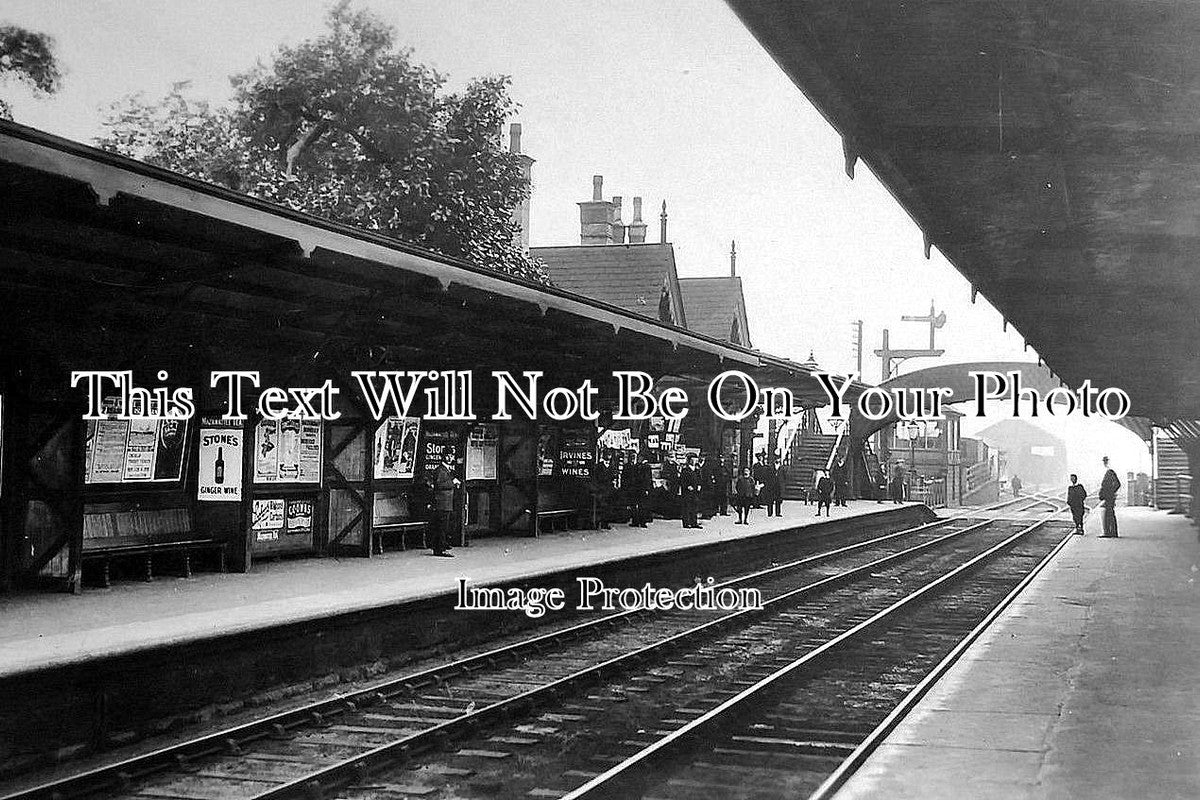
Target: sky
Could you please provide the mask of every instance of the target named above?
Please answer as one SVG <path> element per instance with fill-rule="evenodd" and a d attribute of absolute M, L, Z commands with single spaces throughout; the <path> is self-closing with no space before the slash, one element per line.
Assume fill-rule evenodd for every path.
<path fill-rule="evenodd" d="M 564 0 L 358 0 L 396 28 L 398 42 L 413 49 L 415 58 L 447 75 L 452 88 L 477 75 L 510 74 L 523 130 L 523 150 L 534 158 L 530 232 L 533 246 L 578 244 L 578 201 L 590 199 L 593 174 L 604 175 L 605 196 L 622 195 L 627 222 L 633 196 L 643 196 L 649 241 L 657 241 L 659 207 L 667 200 L 670 235 L 681 276 L 728 275 L 730 242 L 736 240 L 754 347 L 803 362 L 811 352 L 822 367 L 840 372 L 855 369 L 852 321 L 864 321 L 864 379 L 879 381 L 881 361 L 871 353 L 888 327 L 892 347 L 927 347 L 928 326 L 900 320 L 901 315 L 927 315 L 931 301 L 948 317 L 936 340 L 946 362 L 989 360 L 1034 361 L 1037 355 L 980 294 L 972 305 L 970 285 L 935 249 L 926 261 L 921 231 L 861 162 L 852 181 L 845 173 L 840 139 L 720 0 L 612 0 L 600 5 Z M 53 35 L 64 78 L 59 94 L 38 99 L 10 86 L 0 86 L 18 121 L 83 143 L 94 140 L 108 105 L 133 92 L 161 97 L 176 82 L 190 80 L 193 94 L 215 100 L 229 97 L 229 76 L 267 58 L 276 47 L 319 34 L 328 3 L 315 0 L 5 0 L 0 19 Z M 1079 436 L 1109 438 L 1130 463 L 1146 452 L 1134 436 L 1107 424 Z M 901 371 L 933 364 L 913 359 Z"/>

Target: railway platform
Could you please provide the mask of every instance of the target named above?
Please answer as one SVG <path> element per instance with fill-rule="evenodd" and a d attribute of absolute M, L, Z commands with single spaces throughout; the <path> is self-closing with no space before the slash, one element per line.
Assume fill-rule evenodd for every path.
<path fill-rule="evenodd" d="M 474 540 L 470 547 L 455 549 L 456 559 L 434 559 L 426 549 L 391 552 L 368 559 L 313 559 L 260 562 L 250 574 L 197 573 L 189 579 L 166 577 L 150 582 L 120 582 L 107 589 L 91 589 L 76 597 L 68 594 L 33 594 L 0 596 L 0 679 L 17 674 L 261 629 L 318 620 L 362 610 L 410 604 L 452 591 L 459 576 L 469 577 L 474 584 L 490 584 L 535 578 L 653 554 L 687 550 L 724 540 L 747 539 L 794 528 L 803 529 L 828 520 L 814 517 L 814 506 L 789 501 L 781 518 L 767 518 L 763 510 L 756 511 L 749 526 L 734 525 L 734 515 L 709 519 L 701 531 L 683 530 L 677 520 L 657 520 L 644 530 L 616 524 L 610 531 L 575 530 L 536 538 L 497 537 Z M 898 506 L 853 500 L 847 508 L 833 508 L 831 521 L 893 512 Z"/>
<path fill-rule="evenodd" d="M 1200 666 L 1200 544 L 1189 520 L 1145 508 L 1118 509 L 1122 536 L 1115 540 L 1099 539 L 1099 514 L 1089 515 L 1085 537 L 1076 537 L 930 691 L 835 795 L 838 800 L 971 798 L 1089 798 L 1200 798 L 1200 694 L 1196 691 Z"/>

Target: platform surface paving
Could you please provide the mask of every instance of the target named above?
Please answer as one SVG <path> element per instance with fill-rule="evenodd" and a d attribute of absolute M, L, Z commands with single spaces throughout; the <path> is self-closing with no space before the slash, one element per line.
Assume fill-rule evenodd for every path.
<path fill-rule="evenodd" d="M 785 501 L 782 517 L 766 517 L 764 508 L 753 511 L 750 525 L 734 525 L 735 516 L 714 517 L 699 531 L 682 529 L 679 520 L 657 520 L 645 530 L 617 524 L 611 530 L 564 532 L 537 537 L 500 537 L 477 539 L 468 548 L 455 548 L 455 559 L 434 558 L 426 549 L 390 552 L 370 558 L 313 558 L 258 562 L 250 574 L 197 572 L 190 580 L 166 576 L 149 583 L 134 581 L 114 583 L 110 589 L 86 588 L 80 596 L 58 593 L 0 595 L 0 677 L 43 667 L 86 660 L 209 636 L 248 630 L 426 597 L 454 590 L 459 575 L 476 584 L 502 582 L 626 558 L 825 522 L 815 517 L 815 506 Z M 853 500 L 847 508 L 833 508 L 832 520 L 883 512 L 900 506 Z"/>
<path fill-rule="evenodd" d="M 1144 508 L 1118 509 L 1121 539 L 1099 539 L 1099 515 L 1089 515 L 1085 537 L 1076 537 L 931 691 L 836 795 L 837 800 L 887 799 L 892 800 L 1024 799 L 1139 800 L 1200 797 L 1200 548 L 1196 530 L 1187 519 Z"/>

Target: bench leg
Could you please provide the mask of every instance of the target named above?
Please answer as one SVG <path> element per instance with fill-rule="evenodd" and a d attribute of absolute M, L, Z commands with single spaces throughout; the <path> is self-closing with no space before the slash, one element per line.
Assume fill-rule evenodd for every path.
<path fill-rule="evenodd" d="M 153 581 L 152 559 L 150 555 L 146 555 L 144 559 L 145 576 L 144 579 L 147 583 Z"/>
<path fill-rule="evenodd" d="M 102 586 L 105 588 L 111 588 L 110 562 L 109 559 L 105 558 L 102 563 Z"/>
<path fill-rule="evenodd" d="M 191 578 L 192 574 L 190 552 L 184 550 L 183 556 L 184 560 L 183 564 L 184 568 L 183 578 Z"/>
<path fill-rule="evenodd" d="M 227 571 L 226 554 L 226 548 L 222 546 L 218 548 L 219 558 L 219 571 L 224 574 Z"/>

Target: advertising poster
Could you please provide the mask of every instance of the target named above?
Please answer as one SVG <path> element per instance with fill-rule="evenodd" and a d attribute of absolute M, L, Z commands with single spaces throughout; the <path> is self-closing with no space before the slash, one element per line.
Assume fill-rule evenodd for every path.
<path fill-rule="evenodd" d="M 178 480 L 181 476 L 187 444 L 186 432 L 187 428 L 186 420 L 163 419 L 158 421 L 154 476 L 154 480 Z"/>
<path fill-rule="evenodd" d="M 281 498 L 270 498 L 268 499 L 254 499 L 252 506 L 252 530 L 259 532 L 273 531 L 277 532 L 284 527 L 285 519 L 285 500 Z M 259 535 L 258 540 L 262 541 L 276 536 L 266 537 Z"/>
<path fill-rule="evenodd" d="M 318 421 L 305 421 L 300 423 L 299 436 L 299 446 L 296 481 L 302 483 L 319 483 L 321 474 L 322 436 L 322 424 Z"/>
<path fill-rule="evenodd" d="M 235 423 L 219 427 L 210 426 L 209 421 L 205 421 L 205 426 L 200 429 L 198 460 L 198 480 L 197 499 L 201 501 L 218 502 L 240 501 L 242 497 L 242 471 L 244 439 L 242 429 Z"/>
<path fill-rule="evenodd" d="M 258 483 L 319 483 L 321 474 L 322 428 L 320 421 L 303 421 L 291 419 L 277 420 L 260 420 L 255 428 L 254 481 Z"/>
<path fill-rule="evenodd" d="M 455 451 L 456 457 L 455 471 L 459 472 L 463 465 L 463 454 L 458 452 L 459 432 L 458 428 L 439 428 L 425 425 L 422 435 L 423 440 L 420 452 L 422 471 L 432 471 L 441 463 L 444 452 L 448 449 Z"/>
<path fill-rule="evenodd" d="M 412 478 L 415 472 L 420 426 L 420 418 L 410 417 L 389 417 L 384 420 L 375 432 L 375 441 L 374 478 L 379 479 L 401 479 Z"/>
<path fill-rule="evenodd" d="M 89 431 L 88 442 L 91 453 L 91 468 L 88 483 L 120 483 L 122 479 L 126 444 L 128 436 L 129 422 L 120 420 L 89 420 L 88 427 Z"/>
<path fill-rule="evenodd" d="M 595 460 L 595 448 L 592 431 L 584 429 L 564 430 L 560 441 L 559 458 L 560 474 L 565 477 L 580 478 L 588 478 L 591 474 L 591 468 Z"/>
<path fill-rule="evenodd" d="M 87 421 L 85 445 L 85 481 L 90 484 L 109 484 L 151 482 L 174 482 L 182 479 L 186 459 L 188 420 L 146 419 L 123 420 L 111 418 Z M 115 416 L 119 406 L 117 397 L 106 398 L 103 410 Z"/>
<path fill-rule="evenodd" d="M 601 448 L 622 450 L 629 449 L 631 440 L 629 429 L 610 429 L 602 432 L 599 437 L 598 443 Z"/>
<path fill-rule="evenodd" d="M 295 534 L 308 532 L 312 531 L 313 503 L 309 500 L 294 500 L 287 500 L 286 511 L 286 527 L 288 534 Z"/>
<path fill-rule="evenodd" d="M 466 460 L 466 480 L 495 480 L 497 476 L 498 454 L 498 428 L 494 425 L 476 425 L 468 433 Z"/>
<path fill-rule="evenodd" d="M 550 428 L 541 428 L 539 432 L 537 455 L 538 476 L 550 476 L 554 474 L 557 454 L 557 430 Z"/>
<path fill-rule="evenodd" d="M 126 442 L 123 481 L 142 481 L 151 480 L 154 476 L 154 468 L 157 439 L 158 420 L 147 420 L 138 419 L 129 421 L 128 438 Z"/>
<path fill-rule="evenodd" d="M 278 421 L 278 460 L 276 480 L 282 482 L 298 482 L 300 474 L 301 424 L 299 420 L 286 419 Z"/>

